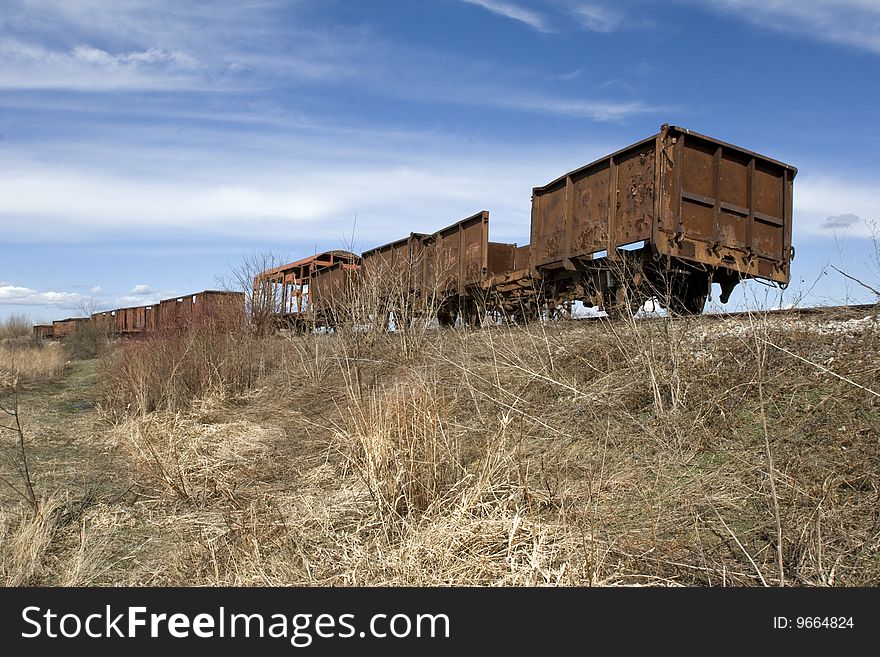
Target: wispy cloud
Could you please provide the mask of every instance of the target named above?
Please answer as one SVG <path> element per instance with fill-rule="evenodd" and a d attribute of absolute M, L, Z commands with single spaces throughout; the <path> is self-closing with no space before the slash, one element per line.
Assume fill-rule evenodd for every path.
<path fill-rule="evenodd" d="M 357 67 L 357 56 L 366 46 L 358 28 L 302 26 L 287 20 L 282 28 L 276 14 L 285 10 L 284 3 L 247 3 L 219 1 L 207 7 L 197 3 L 90 0 L 82 2 L 57 2 L 10 0 L 4 7 L 4 14 L 0 19 L 0 89 L 65 89 L 81 91 L 197 90 L 262 88 L 271 81 L 340 78 Z"/>
<path fill-rule="evenodd" d="M 52 291 L 41 291 L 32 288 L 0 282 L 0 305 L 58 306 L 68 308 L 74 308 L 82 299 L 82 295 L 76 293 Z"/>
<path fill-rule="evenodd" d="M 408 230 L 432 230 L 485 207 L 493 213 L 493 232 L 527 240 L 530 190 L 612 148 L 600 139 L 546 145 L 489 143 L 432 133 L 397 136 L 379 133 L 349 134 L 342 140 L 323 132 L 312 135 L 231 134 L 225 129 L 192 129 L 184 136 L 157 126 L 133 131 L 110 144 L 89 140 L 65 144 L 62 150 L 50 142 L 26 155 L 0 152 L 0 166 L 16 173 L 0 178 L 0 219 L 8 242 L 49 243 L 106 240 L 150 241 L 160 236 L 165 243 L 198 235 L 200 240 L 259 239 L 270 235 L 283 243 L 304 239 L 336 246 L 350 233 L 357 214 L 357 237 L 365 248 L 397 237 L 399 227 L 387 219 L 392 208 L 395 216 L 412 216 Z M 604 106 L 558 106 L 538 110 L 535 99 L 517 101 L 524 111 L 587 111 L 608 117 L 618 110 Z M 131 294 L 143 280 L 130 280 L 118 294 Z M 174 143 L 173 150 L 155 150 L 150 143 Z"/>
<path fill-rule="evenodd" d="M 587 30 L 602 33 L 606 33 L 611 32 L 618 28 L 624 16 L 620 13 L 598 4 L 580 4 L 572 7 L 572 12 L 582 27 Z"/>
<path fill-rule="evenodd" d="M 618 121 L 634 115 L 657 111 L 658 108 L 649 106 L 640 101 L 619 101 L 572 99 L 536 95 L 534 96 L 512 97 L 496 96 L 490 101 L 496 104 L 524 110 L 545 113 L 587 118 L 599 121 Z"/>
<path fill-rule="evenodd" d="M 154 289 L 150 286 L 146 284 L 136 284 L 132 289 L 129 294 L 136 296 L 144 296 L 149 295 L 154 293 Z"/>
<path fill-rule="evenodd" d="M 847 45 L 880 53 L 880 3 L 875 0 L 684 0 L 689 3 L 704 5 L 713 10 L 733 15 L 761 27 L 779 31 L 800 34 L 819 40 Z"/>
<path fill-rule="evenodd" d="M 512 3 L 498 0 L 461 0 L 464 2 L 481 7 L 493 13 L 522 23 L 540 32 L 548 33 L 552 31 L 548 24 L 546 17 L 539 13 Z"/>
<path fill-rule="evenodd" d="M 72 89 L 98 91 L 109 90 L 156 90 L 195 86 L 199 75 L 199 68 L 194 60 L 185 54 L 152 48 L 144 51 L 128 51 L 115 54 L 87 45 L 79 45 L 67 51 L 51 50 L 41 46 L 8 40 L 0 44 L 0 59 L 4 60 L 4 66 L 0 70 L 0 88 L 15 89 Z"/>

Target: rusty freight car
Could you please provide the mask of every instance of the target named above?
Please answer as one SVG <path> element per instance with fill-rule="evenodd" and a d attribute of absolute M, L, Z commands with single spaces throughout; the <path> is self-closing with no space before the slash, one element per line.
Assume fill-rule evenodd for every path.
<path fill-rule="evenodd" d="M 52 324 L 40 324 L 32 326 L 33 337 L 39 339 L 48 339 L 54 337 Z"/>
<path fill-rule="evenodd" d="M 276 325 L 280 327 L 303 327 L 311 321 L 310 297 L 311 293 L 311 282 L 314 276 L 323 270 L 338 263 L 356 263 L 360 258 L 355 254 L 345 250 L 330 250 L 266 270 L 255 275 L 253 283 L 253 291 L 250 301 L 250 311 L 255 318 L 273 317 Z"/>
<path fill-rule="evenodd" d="M 544 186 L 533 189 L 530 255 L 530 271 L 548 304 L 561 304 L 577 299 L 608 309 L 629 303 L 634 309 L 649 296 L 660 297 L 677 313 L 701 312 L 713 281 L 721 286 L 721 302 L 725 302 L 740 279 L 759 278 L 787 285 L 791 258 L 792 182 L 797 172 L 795 167 L 704 135 L 665 124 L 658 134 L 564 175 Z"/>
<path fill-rule="evenodd" d="M 108 334 L 115 330 L 116 322 L 115 316 L 117 311 L 113 310 L 95 312 L 91 316 L 91 323 Z"/>
<path fill-rule="evenodd" d="M 459 316 L 463 322 L 474 324 L 485 309 L 486 289 L 492 277 L 505 274 L 515 267 L 517 255 L 521 253 L 515 244 L 488 242 L 489 212 L 484 210 L 434 233 L 424 238 L 421 274 L 422 308 L 429 313 L 436 316 L 441 325 L 453 325 Z"/>
<path fill-rule="evenodd" d="M 231 325 L 240 324 L 244 319 L 244 294 L 239 292 L 210 290 L 162 300 L 155 307 L 155 315 L 151 321 L 151 330 L 172 330 L 197 325 L 208 324 Z"/>
<path fill-rule="evenodd" d="M 89 322 L 89 318 L 68 318 L 66 319 L 53 321 L 51 335 L 54 338 L 67 338 L 75 334 L 82 324 Z"/>
<path fill-rule="evenodd" d="M 115 310 L 114 321 L 112 327 L 118 335 L 125 335 L 145 333 L 155 330 L 156 326 L 156 307 L 151 305 L 149 306 L 142 306 L 123 308 Z"/>

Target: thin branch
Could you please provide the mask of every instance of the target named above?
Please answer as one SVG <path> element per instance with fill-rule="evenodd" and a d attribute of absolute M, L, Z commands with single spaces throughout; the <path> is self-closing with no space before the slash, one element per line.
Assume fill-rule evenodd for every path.
<path fill-rule="evenodd" d="M 830 265 L 833 269 L 845 277 L 855 282 L 880 297 L 880 291 L 857 278 L 839 269 L 833 265 Z"/>

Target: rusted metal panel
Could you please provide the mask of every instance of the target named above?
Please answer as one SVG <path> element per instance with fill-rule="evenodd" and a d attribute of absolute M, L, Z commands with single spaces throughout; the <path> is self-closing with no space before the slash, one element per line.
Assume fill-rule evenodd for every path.
<path fill-rule="evenodd" d="M 618 246 L 650 238 L 653 223 L 655 140 L 650 138 L 568 173 L 547 185 L 533 189 L 531 237 L 531 268 L 536 269 L 565 267 L 567 259 L 589 260 L 596 254 Z"/>
<path fill-rule="evenodd" d="M 424 239 L 424 262 L 423 289 L 427 299 L 436 295 L 465 295 L 469 287 L 482 287 L 488 270 L 488 211 L 482 211 L 432 234 Z"/>
<path fill-rule="evenodd" d="M 145 332 L 151 332 L 155 331 L 157 327 L 158 311 L 158 305 L 152 305 L 144 307 L 144 328 Z"/>
<path fill-rule="evenodd" d="M 489 275 L 494 275 L 512 271 L 515 269 L 515 264 L 516 244 L 506 243 L 488 242 L 488 249 L 487 266 Z"/>
<path fill-rule="evenodd" d="M 149 306 L 139 306 L 117 309 L 108 313 L 101 313 L 92 316 L 92 321 L 111 328 L 121 335 L 125 335 L 145 332 L 151 329 L 148 323 L 148 310 Z"/>
<path fill-rule="evenodd" d="M 398 294 L 405 291 L 410 294 L 418 292 L 421 284 L 420 278 L 422 258 L 423 241 L 429 236 L 419 233 L 411 233 L 408 237 L 365 251 L 361 257 L 365 277 L 370 281 L 370 285 L 375 285 L 380 298 L 387 298 L 393 294 Z"/>
<path fill-rule="evenodd" d="M 245 296 L 242 292 L 206 290 L 201 292 L 191 295 L 191 302 L 190 320 L 192 324 L 211 324 L 217 326 L 232 326 L 241 325 L 245 316 Z"/>
<path fill-rule="evenodd" d="M 158 328 L 161 330 L 170 330 L 184 326 L 186 322 L 186 307 L 184 301 L 185 297 L 177 297 L 175 298 L 161 300 L 158 305 Z"/>
<path fill-rule="evenodd" d="M 745 276 L 756 276 L 782 283 L 788 283 L 791 246 L 792 181 L 797 172 L 794 167 L 736 146 L 677 127 L 664 125 L 658 134 L 569 173 L 533 191 L 530 268 L 536 275 L 545 270 L 577 268 L 577 263 L 608 256 L 614 258 L 619 247 L 642 242 L 659 255 L 666 255 L 703 267 L 724 268 Z"/>
<path fill-rule="evenodd" d="M 113 313 L 115 311 L 100 311 L 102 312 L 97 312 L 91 315 L 91 322 L 102 330 L 107 331 L 111 331 L 115 326 L 115 317 Z"/>
<path fill-rule="evenodd" d="M 530 256 L 530 246 L 529 244 L 516 248 L 514 258 L 514 265 L 512 269 L 516 271 L 528 268 Z"/>
<path fill-rule="evenodd" d="M 144 320 L 144 325 L 156 329 L 164 330 L 175 329 L 209 323 L 235 324 L 243 320 L 245 297 L 243 293 L 228 291 L 206 290 L 200 292 L 162 300 L 156 305 L 152 306 Z"/>

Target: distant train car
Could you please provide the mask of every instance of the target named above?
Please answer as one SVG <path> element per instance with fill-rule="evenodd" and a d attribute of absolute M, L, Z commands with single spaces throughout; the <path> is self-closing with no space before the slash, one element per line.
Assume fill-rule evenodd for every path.
<path fill-rule="evenodd" d="M 162 300 L 155 306 L 156 310 L 149 313 L 151 330 L 172 330 L 207 324 L 240 324 L 244 319 L 244 294 L 239 292 L 210 290 Z"/>
<path fill-rule="evenodd" d="M 79 327 L 89 322 L 90 318 L 68 318 L 66 319 L 53 321 L 52 328 L 52 338 L 68 338 L 75 334 Z"/>
<path fill-rule="evenodd" d="M 149 305 L 118 309 L 114 311 L 112 327 L 115 332 L 120 335 L 127 335 L 145 333 L 155 330 L 156 326 L 155 313 L 155 306 Z"/>
<path fill-rule="evenodd" d="M 635 305 L 654 294 L 668 298 L 672 310 L 683 313 L 702 312 L 712 281 L 721 285 L 723 303 L 741 278 L 760 278 L 786 285 L 790 274 L 793 181 L 797 168 L 724 142 L 674 126 L 664 125 L 658 134 L 569 173 L 533 191 L 531 223 L 530 270 L 551 304 L 580 299 L 606 308 L 627 300 Z"/>
<path fill-rule="evenodd" d="M 361 266 L 353 262 L 339 261 L 332 265 L 321 269 L 312 276 L 309 291 L 310 308 L 299 320 L 297 328 L 302 329 L 313 326 L 335 327 L 350 320 L 352 315 L 357 312 L 357 302 L 365 303 L 374 302 L 378 308 L 381 304 L 381 299 L 374 297 L 369 298 L 365 296 Z"/>
<path fill-rule="evenodd" d="M 160 329 L 178 329 L 198 325 L 211 324 L 217 326 L 240 326 L 245 320 L 245 295 L 239 292 L 207 290 L 200 292 L 167 299 L 155 304 L 95 312 L 89 318 L 72 318 L 54 321 L 52 325 L 34 326 L 34 337 L 67 338 L 74 334 L 84 323 L 99 329 L 107 334 L 122 336 L 149 335 Z"/>
<path fill-rule="evenodd" d="M 116 310 L 107 310 L 109 311 L 104 311 L 93 313 L 90 318 L 93 325 L 94 325 L 103 331 L 109 333 L 115 330 L 116 320 Z"/>
<path fill-rule="evenodd" d="M 271 319 L 277 328 L 304 328 L 311 325 L 313 319 L 311 295 L 312 279 L 322 271 L 339 263 L 357 263 L 361 259 L 356 254 L 343 250 L 330 250 L 260 272 L 254 276 L 252 296 L 249 300 L 249 311 L 254 319 L 262 323 L 264 319 Z"/>
<path fill-rule="evenodd" d="M 53 324 L 44 324 L 40 325 L 34 325 L 32 329 L 33 333 L 33 337 L 39 339 L 48 339 L 54 337 L 53 328 Z"/>

